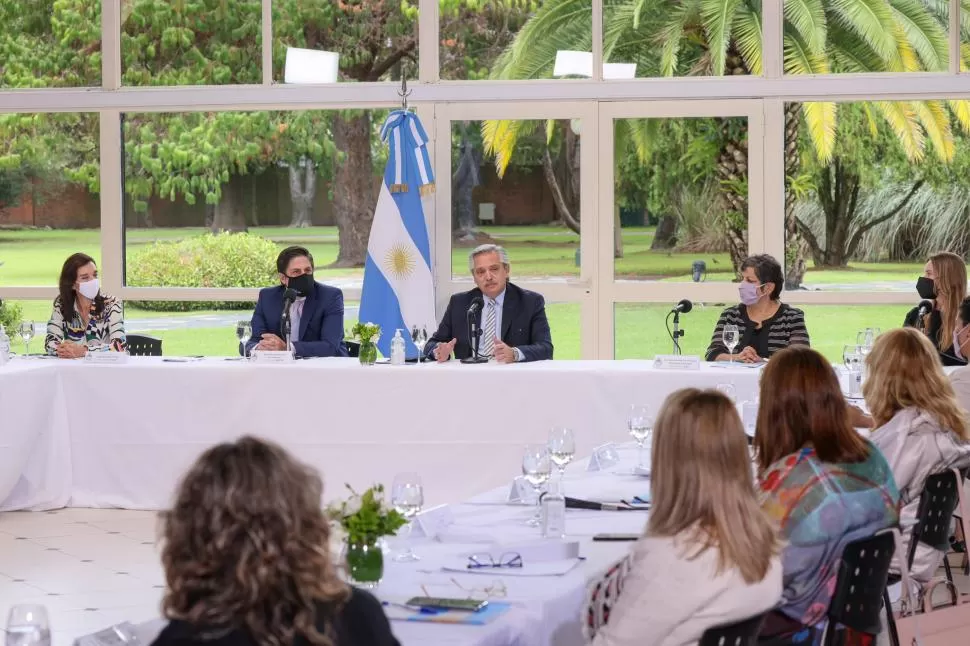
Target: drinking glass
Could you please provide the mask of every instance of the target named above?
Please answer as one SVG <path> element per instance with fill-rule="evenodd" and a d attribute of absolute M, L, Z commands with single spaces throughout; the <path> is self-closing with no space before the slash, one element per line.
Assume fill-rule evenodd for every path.
<path fill-rule="evenodd" d="M 722 393 L 730 399 L 732 403 L 737 404 L 737 393 L 736 388 L 733 384 L 729 383 L 721 383 L 716 386 L 716 389 Z"/>
<path fill-rule="evenodd" d="M 643 452 L 646 441 L 651 437 L 654 420 L 650 408 L 642 405 L 632 405 L 628 419 L 628 427 L 630 435 L 634 438 L 638 446 L 638 451 L 637 468 L 649 468 L 643 462 Z"/>
<path fill-rule="evenodd" d="M 848 396 L 853 397 L 858 396 L 857 378 L 863 358 L 861 346 L 848 344 L 844 346 L 843 353 L 843 361 L 848 373 Z"/>
<path fill-rule="evenodd" d="M 871 350 L 875 340 L 881 333 L 881 329 L 879 328 L 870 327 L 858 333 L 857 338 L 857 345 L 863 347 L 866 351 L 866 355 L 870 349 Z"/>
<path fill-rule="evenodd" d="M 541 520 L 540 492 L 543 486 L 549 479 L 551 475 L 551 460 L 547 445 L 527 445 L 522 460 L 522 472 L 525 479 L 532 487 L 536 495 L 536 511 L 533 517 L 526 523 L 530 526 L 539 527 Z"/>
<path fill-rule="evenodd" d="M 391 503 L 397 511 L 409 521 L 405 535 L 405 542 L 410 536 L 413 525 L 413 518 L 420 510 L 424 502 L 422 481 L 416 473 L 409 472 L 396 475 L 393 481 L 391 491 Z M 405 550 L 398 554 L 394 560 L 401 562 L 407 562 L 420 560 L 408 545 Z"/>
<path fill-rule="evenodd" d="M 551 459 L 559 471 L 560 481 L 563 479 L 566 466 L 573 460 L 575 452 L 575 438 L 572 430 L 564 427 L 558 427 L 552 429 L 549 434 L 548 447 Z"/>
<path fill-rule="evenodd" d="M 50 630 L 47 612 L 44 606 L 36 605 L 15 605 L 10 608 L 6 628 L 6 646 L 51 646 Z"/>
<path fill-rule="evenodd" d="M 729 350 L 730 362 L 733 363 L 734 351 L 740 340 L 739 329 L 737 325 L 732 324 L 728 324 L 723 327 L 722 334 L 722 340 L 724 344 Z"/>
<path fill-rule="evenodd" d="M 250 321 L 246 320 L 241 320 L 236 322 L 236 336 L 243 349 L 243 357 L 246 358 L 246 350 L 245 345 L 252 336 L 252 330 Z"/>
<path fill-rule="evenodd" d="M 418 364 L 423 360 L 424 349 L 428 341 L 428 335 L 426 327 L 422 326 L 420 328 L 417 326 L 413 326 L 411 333 L 411 337 L 412 341 L 418 350 Z"/>
<path fill-rule="evenodd" d="M 35 334 L 35 326 L 33 321 L 24 321 L 19 324 L 18 332 L 25 345 L 25 356 L 29 356 L 29 344 Z"/>

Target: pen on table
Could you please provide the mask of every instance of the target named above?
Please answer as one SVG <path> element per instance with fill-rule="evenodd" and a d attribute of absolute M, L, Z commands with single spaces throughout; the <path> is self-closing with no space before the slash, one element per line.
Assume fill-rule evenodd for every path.
<path fill-rule="evenodd" d="M 394 607 L 413 612 L 418 612 L 421 614 L 439 614 L 440 610 L 434 608 L 409 606 L 405 604 L 386 601 L 382 601 L 382 606 L 387 607 Z"/>

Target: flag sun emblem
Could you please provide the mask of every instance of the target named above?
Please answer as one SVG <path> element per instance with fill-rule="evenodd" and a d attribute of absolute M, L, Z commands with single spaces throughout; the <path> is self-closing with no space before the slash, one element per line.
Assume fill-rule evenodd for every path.
<path fill-rule="evenodd" d="M 415 267 L 415 260 L 410 249 L 403 244 L 399 244 L 392 247 L 386 252 L 384 266 L 391 274 L 400 279 L 404 279 L 409 278 L 414 271 Z"/>

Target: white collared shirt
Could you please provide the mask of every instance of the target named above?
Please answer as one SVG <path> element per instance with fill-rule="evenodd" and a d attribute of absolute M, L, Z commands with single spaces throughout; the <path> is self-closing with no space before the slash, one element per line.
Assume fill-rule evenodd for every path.
<path fill-rule="evenodd" d="M 487 309 L 493 302 L 495 309 L 495 337 L 502 341 L 502 324 L 504 301 L 507 289 L 502 289 L 504 290 L 493 299 L 483 294 L 485 309 L 482 314 L 482 330 L 484 330 L 484 326 L 487 314 Z M 524 355 L 522 351 L 517 348 L 513 348 L 517 363 L 524 360 Z"/>

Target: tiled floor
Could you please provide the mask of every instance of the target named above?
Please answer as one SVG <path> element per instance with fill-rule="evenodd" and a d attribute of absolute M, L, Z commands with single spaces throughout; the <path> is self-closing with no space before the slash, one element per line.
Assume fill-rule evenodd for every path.
<path fill-rule="evenodd" d="M 53 646 L 70 646 L 75 637 L 87 634 L 125 620 L 137 623 L 158 617 L 162 592 L 163 576 L 156 544 L 156 513 L 140 511 L 82 509 L 64 509 L 50 513 L 0 513 L 0 624 L 5 622 L 9 606 L 14 604 L 37 603 L 47 607 L 51 623 Z"/>

